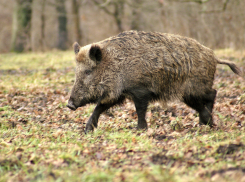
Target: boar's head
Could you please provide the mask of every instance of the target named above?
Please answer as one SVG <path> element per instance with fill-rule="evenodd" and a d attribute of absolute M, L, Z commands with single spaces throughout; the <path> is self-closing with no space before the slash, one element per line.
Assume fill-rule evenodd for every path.
<path fill-rule="evenodd" d="M 73 46 L 76 58 L 76 75 L 75 82 L 73 86 L 67 107 L 73 110 L 75 110 L 79 107 L 83 106 L 89 103 L 93 103 L 97 102 L 100 96 L 100 92 L 98 88 L 99 83 L 99 79 L 97 75 L 99 75 L 98 70 L 97 68 L 100 63 L 102 59 L 102 53 L 101 49 L 98 45 L 94 44 L 81 47 L 78 43 L 74 43 L 74 45 Z"/>

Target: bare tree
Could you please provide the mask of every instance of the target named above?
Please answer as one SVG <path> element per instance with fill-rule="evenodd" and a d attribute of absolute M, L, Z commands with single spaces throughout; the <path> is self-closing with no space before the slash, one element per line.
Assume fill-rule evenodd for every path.
<path fill-rule="evenodd" d="M 67 47 L 67 29 L 67 18 L 65 6 L 65 0 L 56 0 L 56 8 L 58 15 L 58 37 L 57 48 L 63 50 L 65 50 Z"/>
<path fill-rule="evenodd" d="M 141 19 L 142 15 L 142 8 L 143 0 L 134 0 L 132 3 L 132 12 L 131 25 L 131 29 L 134 30 L 139 30 L 143 29 L 141 27 L 142 19 L 141 21 L 142 17 Z"/>
<path fill-rule="evenodd" d="M 32 5 L 32 0 L 15 0 L 15 5 L 13 15 L 12 34 L 11 46 L 11 50 L 15 52 L 21 52 L 25 49 L 27 45 L 30 40 L 31 29 L 31 25 Z"/>
<path fill-rule="evenodd" d="M 106 0 L 106 2 L 99 0 L 93 0 L 93 2 L 105 12 L 109 15 L 112 16 L 113 16 L 114 19 L 118 28 L 119 33 L 120 32 L 123 31 L 122 23 L 122 19 L 124 15 L 124 6 L 126 2 L 125 0 Z M 111 9 L 113 10 L 110 10 Z"/>
<path fill-rule="evenodd" d="M 245 36 L 244 32 L 245 26 L 244 0 L 154 0 L 156 1 L 148 0 L 12 0 L 13 4 L 8 0 L 0 0 L 0 18 L 1 23 L 0 36 L 1 40 L 0 45 L 0 52 L 6 52 L 10 50 L 19 52 L 27 50 L 37 51 L 38 50 L 49 50 L 53 48 L 65 49 L 70 47 L 70 43 L 77 41 L 84 45 L 85 44 L 101 40 L 109 36 L 114 35 L 120 31 L 131 29 L 150 31 L 156 31 L 177 34 L 192 37 L 209 47 L 216 48 L 229 48 L 240 49 L 245 47 Z"/>
<path fill-rule="evenodd" d="M 80 5 L 78 0 L 72 0 L 72 13 L 74 25 L 74 29 L 75 41 L 79 42 L 80 44 L 81 42 L 82 36 L 80 28 L 80 24 L 79 11 Z"/>
<path fill-rule="evenodd" d="M 213 13 L 225 11 L 230 0 L 225 0 L 223 3 L 223 7 L 220 9 L 216 10 L 202 11 L 202 13 Z M 197 3 L 202 4 L 209 2 L 211 0 L 173 0 L 171 1 L 182 2 L 193 2 Z"/>
<path fill-rule="evenodd" d="M 45 48 L 45 10 L 46 0 L 42 0 L 41 3 L 41 36 L 40 40 L 41 48 L 44 52 Z"/>

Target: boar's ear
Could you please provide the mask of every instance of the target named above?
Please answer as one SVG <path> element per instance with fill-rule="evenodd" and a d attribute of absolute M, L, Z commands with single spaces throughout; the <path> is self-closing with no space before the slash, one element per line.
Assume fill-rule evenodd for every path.
<path fill-rule="evenodd" d="M 92 45 L 90 49 L 89 54 L 90 59 L 92 59 L 92 60 L 97 62 L 97 63 L 101 61 L 102 57 L 102 53 L 101 48 L 97 45 Z"/>
<path fill-rule="evenodd" d="M 80 49 L 80 46 L 76 41 L 73 45 L 73 47 L 75 54 L 79 54 L 78 53 Z"/>

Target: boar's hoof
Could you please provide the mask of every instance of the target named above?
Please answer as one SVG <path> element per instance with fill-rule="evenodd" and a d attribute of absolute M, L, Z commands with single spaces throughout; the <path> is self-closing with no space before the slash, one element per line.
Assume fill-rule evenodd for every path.
<path fill-rule="evenodd" d="M 85 134 L 92 132 L 93 132 L 94 128 L 92 125 L 86 125 L 85 132 Z"/>
<path fill-rule="evenodd" d="M 85 132 L 86 134 L 91 131 L 92 133 L 95 127 L 96 129 L 97 127 L 98 118 L 97 120 L 95 117 L 91 116 L 88 121 L 86 125 Z"/>
<path fill-rule="evenodd" d="M 213 122 L 212 120 L 210 121 L 206 123 L 205 123 L 201 121 L 200 120 L 199 125 L 207 125 L 211 127 L 209 128 L 214 128 L 212 127 L 216 126 Z"/>
<path fill-rule="evenodd" d="M 147 128 L 147 123 L 146 122 L 144 123 L 138 124 L 137 129 L 140 130 L 147 130 L 148 126 Z"/>

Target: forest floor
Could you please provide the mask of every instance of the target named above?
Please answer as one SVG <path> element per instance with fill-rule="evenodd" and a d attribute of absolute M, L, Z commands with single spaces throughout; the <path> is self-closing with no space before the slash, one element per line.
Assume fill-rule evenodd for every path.
<path fill-rule="evenodd" d="M 216 126 L 212 128 L 199 124 L 198 114 L 194 110 L 179 102 L 170 103 L 167 109 L 156 103 L 150 105 L 147 112 L 148 131 L 136 131 L 137 117 L 133 103 L 129 101 L 122 105 L 113 108 L 101 115 L 98 128 L 92 133 L 84 134 L 84 129 L 86 122 L 94 109 L 94 105 L 88 105 L 78 109 L 74 112 L 65 107 L 74 81 L 74 71 L 75 65 L 74 56 L 71 51 L 61 52 L 55 51 L 46 53 L 4 54 L 0 55 L 0 182 L 5 181 L 76 181 L 93 182 L 124 181 L 128 182 L 187 181 L 245 181 L 245 81 L 230 70 L 228 66 L 218 65 L 216 73 L 214 87 L 218 92 L 213 113 L 214 122 Z M 216 54 L 220 57 L 234 61 L 245 72 L 245 51 L 223 50 L 217 50 Z"/>

